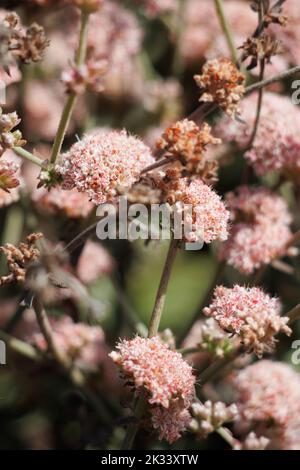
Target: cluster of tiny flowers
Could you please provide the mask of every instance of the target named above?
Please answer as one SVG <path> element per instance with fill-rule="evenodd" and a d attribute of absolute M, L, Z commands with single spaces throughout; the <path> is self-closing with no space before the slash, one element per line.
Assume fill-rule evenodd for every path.
<path fill-rule="evenodd" d="M 245 92 L 245 75 L 239 71 L 233 62 L 225 58 L 208 60 L 204 65 L 202 71 L 202 75 L 195 75 L 195 81 L 201 91 L 200 102 L 207 102 L 217 104 L 229 117 L 234 117 L 237 113 L 239 104 Z"/>
<path fill-rule="evenodd" d="M 292 102 L 290 98 L 266 91 L 262 104 L 260 120 L 255 140 L 251 149 L 246 152 L 245 156 L 248 161 L 253 167 L 258 175 L 261 176 L 271 171 L 280 171 L 285 177 L 299 181 L 300 176 L 300 143 L 299 134 L 297 131 L 300 125 L 300 111 Z M 253 95 L 243 100 L 240 110 L 242 121 L 234 121 L 230 122 L 228 118 L 223 117 L 217 127 L 217 132 L 224 142 L 235 142 L 239 148 L 245 148 L 249 141 L 250 134 L 254 124 L 256 114 L 257 96 Z"/>
<path fill-rule="evenodd" d="M 114 268 L 114 261 L 112 257 L 107 250 L 98 243 L 88 240 L 85 245 L 77 264 L 76 271 L 79 279 L 85 284 L 89 284 L 96 280 L 103 275 L 110 274 Z"/>
<path fill-rule="evenodd" d="M 228 221 L 230 215 L 220 197 L 214 190 L 199 179 L 192 180 L 191 182 L 186 178 L 182 178 L 174 182 L 166 183 L 165 189 L 166 191 L 166 201 L 175 205 L 173 210 L 184 213 L 186 228 L 185 239 L 190 242 L 193 242 L 202 240 L 206 243 L 210 243 L 215 240 L 225 241 L 228 236 Z M 191 208 L 191 210 L 186 211 L 186 208 Z"/>
<path fill-rule="evenodd" d="M 265 450 L 268 446 L 270 442 L 271 441 L 267 438 L 263 436 L 258 437 L 254 432 L 250 432 L 243 442 L 237 441 L 234 446 L 233 450 L 246 450 L 250 451 L 257 450 Z"/>
<path fill-rule="evenodd" d="M 106 358 L 107 352 L 105 348 L 105 339 L 103 330 L 99 327 L 87 325 L 83 323 L 74 323 L 70 318 L 65 316 L 59 319 L 50 318 L 51 326 L 53 334 L 53 338 L 56 343 L 58 348 L 64 352 L 76 365 L 91 369 L 97 369 Z M 41 332 L 34 332 L 26 336 L 27 341 L 35 345 L 42 350 L 47 350 L 47 344 L 43 335 Z"/>
<path fill-rule="evenodd" d="M 80 141 L 74 144 L 66 154 L 62 155 L 57 170 L 63 177 L 63 188 L 68 189 L 77 188 L 78 191 L 87 193 L 92 202 L 99 204 L 115 198 L 119 187 L 130 187 L 139 177 L 142 170 L 154 162 L 149 148 L 138 138 L 128 135 L 126 131 L 116 131 L 101 129 L 87 135 Z"/>
<path fill-rule="evenodd" d="M 207 123 L 203 123 L 200 128 L 194 122 L 185 119 L 168 127 L 157 142 L 157 148 L 167 152 L 167 156 L 179 162 L 182 166 L 183 171 L 192 175 L 199 175 L 204 182 L 209 183 L 215 182 L 217 178 L 217 174 L 218 166 L 217 161 L 207 157 L 205 153 L 208 146 L 222 143 L 220 139 L 214 138 L 211 133 L 211 128 Z"/>
<path fill-rule="evenodd" d="M 1 107 L 0 110 L 0 158 L 6 150 L 18 146 L 22 146 L 27 142 L 22 139 L 22 135 L 19 130 L 13 131 L 13 129 L 22 121 L 18 117 L 17 113 L 15 112 L 7 114 L 3 114 Z"/>
<path fill-rule="evenodd" d="M 165 13 L 168 13 L 174 11 L 178 8 L 178 4 L 177 0 L 136 0 L 134 1 L 138 4 L 142 4 L 145 9 L 146 14 L 151 18 L 156 17 Z"/>
<path fill-rule="evenodd" d="M 287 255 L 293 256 L 298 251 L 293 247 L 287 248 L 292 236 L 289 226 L 291 222 L 291 217 L 285 200 L 279 196 L 262 187 L 254 188 L 246 186 L 242 186 L 234 192 L 228 194 L 227 199 L 227 203 L 231 213 L 231 218 L 234 223 L 228 240 L 220 247 L 219 257 L 243 273 L 250 274 L 262 266 L 270 263 L 275 259 Z"/>
<path fill-rule="evenodd" d="M 65 86 L 68 93 L 83 94 L 87 89 L 94 92 L 99 93 L 104 90 L 103 74 L 104 75 L 107 69 L 107 62 L 104 60 L 96 60 L 89 59 L 86 64 L 84 64 L 79 67 L 75 66 L 68 70 L 65 70 L 62 75 L 62 80 Z"/>
<path fill-rule="evenodd" d="M 0 286 L 10 284 L 16 282 L 25 282 L 26 272 L 27 268 L 30 264 L 39 259 L 40 255 L 40 251 L 35 246 L 36 242 L 44 236 L 40 233 L 34 233 L 27 236 L 25 242 L 21 242 L 17 247 L 9 243 L 8 243 L 0 247 L 0 251 L 6 256 L 7 260 L 7 265 L 9 270 L 9 274 L 4 276 L 0 276 Z"/>
<path fill-rule="evenodd" d="M 44 28 L 36 23 L 34 23 L 28 27 L 23 26 L 19 17 L 15 12 L 7 13 L 7 14 L 2 22 L 2 29 L 4 27 L 7 51 L 12 57 L 17 59 L 24 63 L 37 62 L 42 60 L 43 53 L 45 49 L 49 44 L 45 34 Z"/>
<path fill-rule="evenodd" d="M 209 400 L 204 403 L 204 404 L 196 402 L 192 404 L 191 408 L 191 412 L 193 417 L 189 425 L 189 430 L 197 435 L 198 439 L 205 439 L 210 434 L 220 427 L 225 423 L 233 421 L 237 418 L 238 412 L 237 406 L 233 404 L 228 406 L 221 402 L 217 402 L 213 403 Z"/>
<path fill-rule="evenodd" d="M 232 288 L 228 288 L 221 286 L 215 288 L 214 295 L 211 304 L 203 310 L 204 314 L 215 319 L 222 329 L 237 336 L 248 351 L 253 351 L 260 357 L 265 352 L 273 351 L 275 344 L 275 335 L 282 332 L 290 336 L 291 330 L 287 325 L 288 321 L 288 317 L 281 317 L 280 314 L 281 307 L 278 299 L 270 297 L 259 288 L 254 287 L 250 288 L 236 285 Z"/>
<path fill-rule="evenodd" d="M 239 417 L 235 427 L 237 432 L 244 434 L 252 430 L 259 436 L 263 436 L 271 440 L 267 449 L 282 450 L 300 450 L 300 376 L 289 365 L 281 363 L 264 360 L 249 366 L 245 369 L 240 371 L 234 379 L 234 384 L 237 396 L 237 403 L 239 411 Z"/>
<path fill-rule="evenodd" d="M 16 176 L 16 174 L 20 168 L 19 164 L 16 163 L 11 161 L 3 160 L 0 159 L 0 190 L 7 191 L 5 192 L 10 192 L 10 190 L 19 186 L 20 182 Z"/>
<path fill-rule="evenodd" d="M 49 190 L 45 188 L 36 189 L 32 194 L 32 199 L 38 209 L 42 213 L 51 214 L 55 215 L 62 214 L 72 219 L 85 218 L 89 216 L 95 206 L 89 199 L 88 195 L 84 193 L 79 193 L 77 189 L 65 190 L 59 187 L 54 187 Z"/>
<path fill-rule="evenodd" d="M 179 438 L 181 433 L 187 426 L 190 416 L 188 411 L 195 394 L 194 388 L 195 380 L 191 366 L 183 360 L 182 355 L 172 350 L 157 337 L 153 337 L 148 339 L 137 337 L 132 340 L 122 340 L 116 347 L 117 351 L 112 352 L 110 356 L 121 369 L 124 378 L 132 382 L 139 393 L 143 390 L 147 393 L 147 402 L 151 405 L 152 423 L 155 429 L 158 429 L 160 438 L 172 442 Z"/>

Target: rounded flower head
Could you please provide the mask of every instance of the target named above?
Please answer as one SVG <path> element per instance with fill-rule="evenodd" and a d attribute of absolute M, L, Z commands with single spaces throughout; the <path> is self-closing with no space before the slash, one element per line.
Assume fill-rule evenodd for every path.
<path fill-rule="evenodd" d="M 300 111 L 292 102 L 290 98 L 273 93 L 265 92 L 263 101 L 260 120 L 256 137 L 251 150 L 247 151 L 245 156 L 248 161 L 253 167 L 258 175 L 264 175 L 271 171 L 279 171 L 284 175 L 292 180 L 299 181 L 300 177 L 300 138 L 297 130 L 300 125 Z M 248 144 L 251 132 L 253 128 L 256 113 L 257 97 L 252 95 L 243 100 L 240 108 L 242 121 L 231 121 L 224 116 L 217 127 L 217 132 L 224 142 L 234 141 L 241 148 L 245 148 Z"/>
<path fill-rule="evenodd" d="M 58 214 L 63 214 L 70 218 L 85 218 L 90 214 L 94 207 L 93 203 L 90 202 L 88 196 L 83 193 L 79 193 L 76 189 L 70 190 L 64 190 L 58 187 L 54 187 L 49 190 L 45 188 L 40 188 L 35 190 L 32 195 L 32 199 L 40 211 L 55 215 Z"/>
<path fill-rule="evenodd" d="M 274 336 L 281 331 L 288 335 L 292 332 L 287 325 L 288 317 L 280 317 L 280 304 L 277 298 L 273 298 L 266 294 L 259 288 L 249 288 L 237 285 L 232 288 L 228 288 L 221 286 L 216 287 L 211 304 L 203 310 L 204 314 L 214 318 L 222 329 L 231 333 L 238 335 L 242 343 L 248 350 L 253 350 L 259 357 L 265 352 L 271 351 L 274 348 L 275 342 Z"/>
<path fill-rule="evenodd" d="M 264 436 L 270 440 L 268 449 L 295 450 L 300 450 L 300 376 L 291 367 L 286 364 L 266 360 L 262 360 L 240 371 L 234 379 L 234 384 L 237 395 L 237 403 L 239 411 L 239 417 L 236 423 L 236 431 L 245 434 L 252 430 L 259 436 Z"/>
<path fill-rule="evenodd" d="M 163 133 L 156 145 L 159 150 L 164 150 L 168 153 L 166 156 L 176 160 L 182 167 L 182 171 L 186 174 L 197 175 L 208 184 L 217 180 L 217 174 L 218 166 L 217 161 L 212 159 L 209 154 L 205 153 L 210 145 L 215 145 L 221 143 L 220 139 L 215 139 L 211 133 L 211 128 L 207 123 L 203 123 L 200 127 L 188 119 L 184 119 L 168 127 Z"/>
<path fill-rule="evenodd" d="M 265 188 L 261 188 L 242 186 L 234 192 L 228 194 L 227 199 L 228 206 L 231 211 L 231 218 L 234 223 L 228 241 L 222 245 L 219 254 L 220 260 L 226 260 L 226 262 L 245 274 L 249 274 L 264 265 L 271 263 L 275 259 L 287 255 L 294 255 L 294 248 L 287 248 L 292 235 L 291 231 L 289 227 L 292 218 L 287 205 L 284 199 Z"/>
<path fill-rule="evenodd" d="M 185 178 L 181 178 L 173 183 L 167 184 L 165 188 L 166 192 L 166 200 L 171 204 L 175 204 L 175 210 L 179 212 L 185 211 L 185 231 L 184 235 L 186 240 L 192 242 L 201 240 L 207 243 L 217 240 L 226 240 L 228 236 L 227 228 L 229 217 L 229 213 L 226 208 L 220 197 L 214 190 L 199 179 L 190 182 Z"/>
<path fill-rule="evenodd" d="M 188 409 L 194 396 L 194 392 L 195 378 L 193 374 L 191 366 L 183 360 L 182 355 L 175 351 L 170 350 L 166 344 L 162 343 L 159 337 L 153 337 L 148 339 L 137 337 L 132 340 L 123 340 L 116 346 L 117 352 L 113 352 L 109 355 L 113 360 L 121 369 L 124 378 L 132 382 L 138 391 L 144 390 L 147 394 L 147 402 L 152 406 L 153 426 L 160 429 L 160 437 L 168 439 L 170 442 L 177 439 L 188 423 Z M 168 423 L 172 423 L 170 427 L 166 425 L 166 419 Z M 185 426 L 181 425 L 185 422 Z"/>
<path fill-rule="evenodd" d="M 74 144 L 66 154 L 62 155 L 58 170 L 63 177 L 63 189 L 69 189 L 76 188 L 80 192 L 85 192 L 94 204 L 100 204 L 109 200 L 113 200 L 117 194 L 118 187 L 130 187 L 139 177 L 142 170 L 147 166 L 153 163 L 153 159 L 149 148 L 138 138 L 128 135 L 126 131 L 114 131 L 102 129 L 104 130 L 98 130 L 85 136 L 82 140 Z"/>
<path fill-rule="evenodd" d="M 68 317 L 63 317 L 57 320 L 53 318 L 50 320 L 54 339 L 60 349 L 64 351 L 64 353 L 78 365 L 95 369 L 103 362 L 106 360 L 107 354 L 104 332 L 100 327 L 90 326 L 83 323 L 75 323 Z M 47 350 L 47 344 L 41 332 L 33 330 L 33 333 L 26 336 L 26 340 L 43 350 Z"/>
<path fill-rule="evenodd" d="M 245 91 L 245 77 L 229 59 L 223 58 L 206 61 L 202 70 L 202 75 L 196 75 L 194 78 L 202 93 L 200 100 L 202 102 L 211 102 L 221 107 L 229 117 L 234 117 L 235 115 L 240 101 Z"/>

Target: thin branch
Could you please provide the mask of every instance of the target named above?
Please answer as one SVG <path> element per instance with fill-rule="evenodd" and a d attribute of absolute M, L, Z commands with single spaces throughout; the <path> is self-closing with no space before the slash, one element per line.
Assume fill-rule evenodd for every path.
<path fill-rule="evenodd" d="M 285 79 L 289 78 L 298 73 L 300 73 L 300 66 L 296 66 L 296 67 L 290 69 L 286 71 L 272 77 L 268 79 L 263 80 L 256 83 L 247 87 L 246 86 L 245 94 L 247 95 L 253 92 L 269 85 Z"/>
<path fill-rule="evenodd" d="M 58 156 L 60 154 L 64 139 L 71 117 L 75 104 L 77 97 L 77 93 L 71 92 L 64 107 L 52 150 L 50 161 L 53 165 L 55 163 Z M 81 27 L 79 40 L 79 44 L 76 56 L 76 66 L 79 66 L 83 64 L 85 60 L 87 48 L 87 40 L 88 30 L 89 14 L 82 11 L 81 16 Z"/>
<path fill-rule="evenodd" d="M 2 330 L 0 330 L 0 339 L 6 344 L 8 348 L 17 353 L 23 356 L 36 362 L 42 362 L 44 359 L 43 355 L 35 348 L 29 344 L 14 337 L 10 335 Z"/>
<path fill-rule="evenodd" d="M 238 63 L 238 56 L 236 48 L 234 42 L 233 35 L 225 14 L 224 7 L 222 0 L 214 0 L 214 2 L 219 21 L 225 37 L 230 51 L 233 62 Z"/>
<path fill-rule="evenodd" d="M 28 151 L 21 147 L 14 147 L 13 150 L 16 154 L 23 158 L 24 158 L 37 165 L 41 167 L 43 166 L 43 160 L 40 159 Z"/>

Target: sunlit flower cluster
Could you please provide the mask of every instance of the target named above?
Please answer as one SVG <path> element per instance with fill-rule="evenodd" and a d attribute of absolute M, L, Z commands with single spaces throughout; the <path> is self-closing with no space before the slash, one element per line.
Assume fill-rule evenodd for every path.
<path fill-rule="evenodd" d="M 282 332 L 290 336 L 291 330 L 287 325 L 289 318 L 280 316 L 281 307 L 278 299 L 271 297 L 260 289 L 255 287 L 251 288 L 236 285 L 232 288 L 228 288 L 221 286 L 215 288 L 214 295 L 211 304 L 203 310 L 204 314 L 214 318 L 223 330 L 237 335 L 247 350 L 252 350 L 259 356 L 273 349 L 275 345 L 275 335 Z"/>
<path fill-rule="evenodd" d="M 182 355 L 177 352 L 173 351 L 157 337 L 146 339 L 137 337 L 132 340 L 122 340 L 116 347 L 117 351 L 112 352 L 110 355 L 113 360 L 120 368 L 125 378 L 133 383 L 138 392 L 145 390 L 147 394 L 147 400 L 151 408 L 154 428 L 158 429 L 161 439 L 164 438 L 171 442 L 177 440 L 189 421 L 189 416 L 188 409 L 194 397 L 194 392 L 195 378 L 193 374 L 191 366 L 183 360 Z"/>
<path fill-rule="evenodd" d="M 184 211 L 186 206 L 187 210 L 184 215 L 185 217 L 186 228 L 185 239 L 191 242 L 201 240 L 206 243 L 210 243 L 215 240 L 225 241 L 228 236 L 228 227 L 229 213 L 226 208 L 220 197 L 212 188 L 207 185 L 200 179 L 196 179 L 190 182 L 186 178 L 182 178 L 165 186 L 167 202 L 175 205 L 174 210 L 179 212 Z M 190 225 L 190 231 L 187 229 Z"/>
<path fill-rule="evenodd" d="M 104 129 L 100 129 L 87 135 L 81 140 L 73 145 L 67 153 L 62 155 L 58 166 L 58 170 L 64 178 L 63 185 L 64 189 L 68 189 L 77 188 L 78 191 L 87 193 L 92 202 L 99 204 L 109 200 L 113 200 L 117 193 L 118 187 L 130 187 L 139 177 L 142 170 L 153 162 L 150 150 L 142 141 L 135 137 L 129 135 L 124 131 L 113 131 Z"/>

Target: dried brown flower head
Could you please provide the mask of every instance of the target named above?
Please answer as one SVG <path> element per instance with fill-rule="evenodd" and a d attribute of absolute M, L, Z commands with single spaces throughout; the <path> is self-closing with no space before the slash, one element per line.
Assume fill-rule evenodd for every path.
<path fill-rule="evenodd" d="M 157 148 L 167 152 L 166 156 L 176 160 L 181 163 L 181 172 L 180 176 L 196 175 L 201 177 L 205 182 L 209 184 L 217 180 L 217 175 L 218 165 L 217 161 L 209 157 L 206 153 L 208 146 L 220 144 L 221 140 L 212 136 L 211 132 L 211 128 L 207 123 L 203 123 L 200 127 L 187 119 L 178 122 L 166 129 L 162 136 L 157 142 Z"/>
<path fill-rule="evenodd" d="M 0 286 L 10 284 L 14 282 L 24 282 L 25 280 L 27 268 L 28 268 L 30 264 L 39 259 L 40 255 L 40 251 L 35 247 L 35 243 L 40 239 L 44 237 L 42 233 L 32 233 L 26 237 L 26 241 L 19 244 L 18 247 L 8 243 L 4 247 L 0 247 L 0 252 L 4 253 L 7 258 L 7 265 L 10 273 L 8 275 L 0 277 Z"/>
<path fill-rule="evenodd" d="M 107 60 L 97 60 L 89 59 L 86 64 L 79 67 L 74 66 L 69 70 L 64 71 L 62 75 L 62 79 L 66 87 L 67 92 L 70 93 L 83 94 L 86 89 L 98 93 L 102 92 L 104 89 L 103 77 L 107 70 Z"/>
<path fill-rule="evenodd" d="M 208 102 L 216 104 L 230 116 L 234 117 L 238 109 L 239 103 L 245 91 L 245 78 L 244 74 L 240 72 L 233 62 L 225 58 L 208 60 L 204 65 L 202 71 L 202 75 L 195 75 L 194 78 L 202 93 L 199 102 Z"/>
<path fill-rule="evenodd" d="M 242 49 L 242 54 L 241 61 L 244 61 L 250 58 L 250 63 L 247 69 L 250 70 L 256 67 L 260 60 L 264 60 L 270 63 L 272 57 L 281 53 L 282 53 L 282 48 L 281 41 L 274 39 L 269 35 L 264 32 L 260 37 L 256 37 L 248 38 L 239 49 Z"/>
<path fill-rule="evenodd" d="M 0 61 L 2 66 L 6 69 L 17 59 L 24 63 L 37 62 L 42 60 L 42 55 L 44 50 L 49 44 L 45 34 L 44 28 L 38 24 L 34 23 L 27 28 L 23 26 L 18 15 L 14 12 L 6 15 L 0 26 L 1 46 L 1 50 Z"/>

